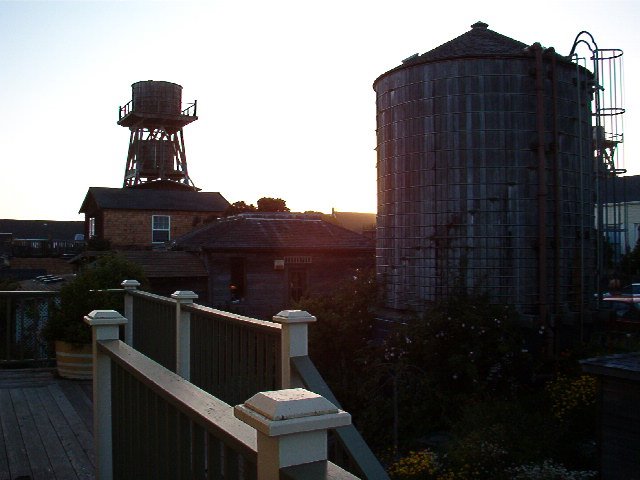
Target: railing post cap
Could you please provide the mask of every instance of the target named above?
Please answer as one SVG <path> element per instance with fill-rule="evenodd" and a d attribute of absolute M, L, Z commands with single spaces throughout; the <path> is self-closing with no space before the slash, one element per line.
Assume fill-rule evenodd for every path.
<path fill-rule="evenodd" d="M 136 280 L 124 280 L 121 284 L 122 287 L 126 290 L 133 290 L 137 289 L 140 285 L 140 284 L 141 283 Z"/>
<path fill-rule="evenodd" d="M 171 293 L 171 298 L 178 300 L 194 300 L 198 298 L 198 296 L 195 292 L 191 291 L 175 291 L 172 295 Z"/>
<path fill-rule="evenodd" d="M 268 436 L 276 436 L 334 428 L 351 424 L 351 415 L 339 409 L 332 403 L 320 395 L 301 388 L 274 391 L 260 392 L 254 395 L 243 404 L 234 407 L 234 416 Z"/>
<path fill-rule="evenodd" d="M 94 310 L 84 317 L 84 322 L 91 326 L 119 325 L 127 323 L 127 319 L 118 312 L 114 310 Z"/>
<path fill-rule="evenodd" d="M 311 323 L 317 321 L 316 317 L 303 310 L 284 310 L 272 317 L 275 322 L 286 324 L 301 323 Z"/>

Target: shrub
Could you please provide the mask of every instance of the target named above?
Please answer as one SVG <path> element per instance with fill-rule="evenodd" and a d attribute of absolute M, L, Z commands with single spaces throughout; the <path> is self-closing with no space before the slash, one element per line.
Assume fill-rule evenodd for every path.
<path fill-rule="evenodd" d="M 531 358 L 525 346 L 524 335 L 517 323 L 517 317 L 508 307 L 490 304 L 487 297 L 461 295 L 436 304 L 425 313 L 424 317 L 413 322 L 398 335 L 395 344 L 400 355 L 404 355 L 404 361 L 422 370 L 429 379 L 432 387 L 442 393 L 451 402 L 462 398 L 463 405 L 470 397 L 488 394 L 515 394 L 521 386 L 531 381 Z"/>
<path fill-rule="evenodd" d="M 146 284 L 146 279 L 142 270 L 139 266 L 115 254 L 109 254 L 99 258 L 96 262 L 87 267 L 71 281 L 62 287 L 60 294 L 60 305 L 54 309 L 50 319 L 43 330 L 44 337 L 49 341 L 60 340 L 75 344 L 87 343 L 91 342 L 91 330 L 83 321 L 84 316 L 96 309 L 110 309 L 122 311 L 122 296 L 100 290 L 118 288 L 124 279 L 134 279 Z"/>
<path fill-rule="evenodd" d="M 565 421 L 588 411 L 588 416 L 592 416 L 592 407 L 596 405 L 597 381 L 595 377 L 588 375 L 582 375 L 572 378 L 562 375 L 558 375 L 554 381 L 549 382 L 546 386 L 546 390 L 550 397 L 552 404 L 552 410 L 554 415 L 558 420 Z"/>
<path fill-rule="evenodd" d="M 437 480 L 441 478 L 442 471 L 440 463 L 436 454 L 429 450 L 421 450 L 419 451 L 410 451 L 406 456 L 391 464 L 387 471 L 390 476 L 393 480 Z"/>

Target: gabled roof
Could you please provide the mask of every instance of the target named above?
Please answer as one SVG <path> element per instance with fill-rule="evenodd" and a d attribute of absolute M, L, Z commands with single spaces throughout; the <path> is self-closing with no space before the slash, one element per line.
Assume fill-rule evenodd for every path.
<path fill-rule="evenodd" d="M 176 247 L 185 249 L 200 248 L 206 250 L 239 250 L 243 249 L 270 250 L 297 249 L 302 250 L 357 250 L 374 252 L 373 242 L 364 236 L 323 220 L 317 215 L 282 213 L 246 213 L 217 220 L 177 239 L 173 243 Z"/>
<path fill-rule="evenodd" d="M 41 220 L 28 220 L 0 219 L 0 233 L 11 233 L 14 239 L 47 239 L 73 241 L 76 234 L 84 234 L 84 221 L 63 221 Z"/>
<path fill-rule="evenodd" d="M 118 188 L 90 187 L 86 195 L 79 212 L 84 213 L 92 209 L 92 206 L 102 209 L 135 210 L 162 210 L 208 212 L 223 212 L 230 203 L 218 192 L 209 192 L 187 191 L 171 189 L 164 190 L 152 189 L 140 189 L 128 187 Z"/>

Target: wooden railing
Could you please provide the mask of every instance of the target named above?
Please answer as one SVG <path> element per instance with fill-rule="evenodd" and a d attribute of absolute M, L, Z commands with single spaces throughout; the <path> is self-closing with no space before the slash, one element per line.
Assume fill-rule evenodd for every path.
<path fill-rule="evenodd" d="M 141 291 L 131 292 L 133 309 L 126 316 L 130 321 L 128 328 L 132 328 L 132 340 L 127 343 L 173 372 L 176 372 L 176 300 Z"/>
<path fill-rule="evenodd" d="M 152 478 L 157 479 L 255 479 L 260 480 L 287 479 L 350 480 L 358 478 L 326 460 L 327 429 L 343 426 L 350 422 L 350 416 L 316 394 L 300 389 L 261 393 L 234 408 L 202 390 L 119 340 L 119 326 L 128 322 L 116 311 L 94 311 L 84 319 L 93 328 L 94 374 L 93 394 L 94 410 L 94 434 L 98 479 Z"/>
<path fill-rule="evenodd" d="M 52 310 L 53 304 L 59 300 L 59 292 L 45 291 L 1 291 L 0 298 L 0 366 L 23 364 L 31 366 L 45 364 L 54 360 L 54 353 L 41 335 L 42 329 L 46 323 Z"/>
<path fill-rule="evenodd" d="M 191 291 L 176 291 L 170 299 L 137 290 L 138 282 L 125 280 L 125 316 L 128 321 L 125 331 L 125 339 L 131 346 L 198 387 L 231 405 L 240 403 L 258 392 L 303 387 L 333 401 L 337 401 L 309 358 L 307 348 L 308 325 L 316 319 L 306 312 L 284 311 L 274 317 L 274 322 L 262 321 L 198 305 L 192 302 L 198 297 Z M 330 453 L 331 460 L 366 479 L 389 479 L 384 470 L 356 429 L 352 426 L 337 429 L 335 447 Z"/>
<path fill-rule="evenodd" d="M 242 402 L 257 392 L 281 389 L 281 325 L 270 322 L 261 321 L 197 305 L 193 304 L 182 307 L 184 311 L 190 313 L 190 382 L 230 404 L 234 405 Z"/>
<path fill-rule="evenodd" d="M 180 378 L 117 339 L 99 344 L 100 351 L 111 358 L 111 398 L 113 475 L 115 479 L 141 478 L 168 479 L 241 478 L 242 472 L 254 472 L 244 478 L 255 478 L 256 460 L 256 437 L 251 428 L 235 419 L 231 407 Z"/>

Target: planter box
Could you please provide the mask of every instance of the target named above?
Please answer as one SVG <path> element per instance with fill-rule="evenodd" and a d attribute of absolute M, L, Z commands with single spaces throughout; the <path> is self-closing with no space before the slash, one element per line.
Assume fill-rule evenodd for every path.
<path fill-rule="evenodd" d="M 86 344 L 78 345 L 60 341 L 55 341 L 56 358 L 57 370 L 60 377 L 71 379 L 81 379 L 88 380 L 92 379 L 92 362 L 93 358 L 92 351 L 92 344 Z"/>

